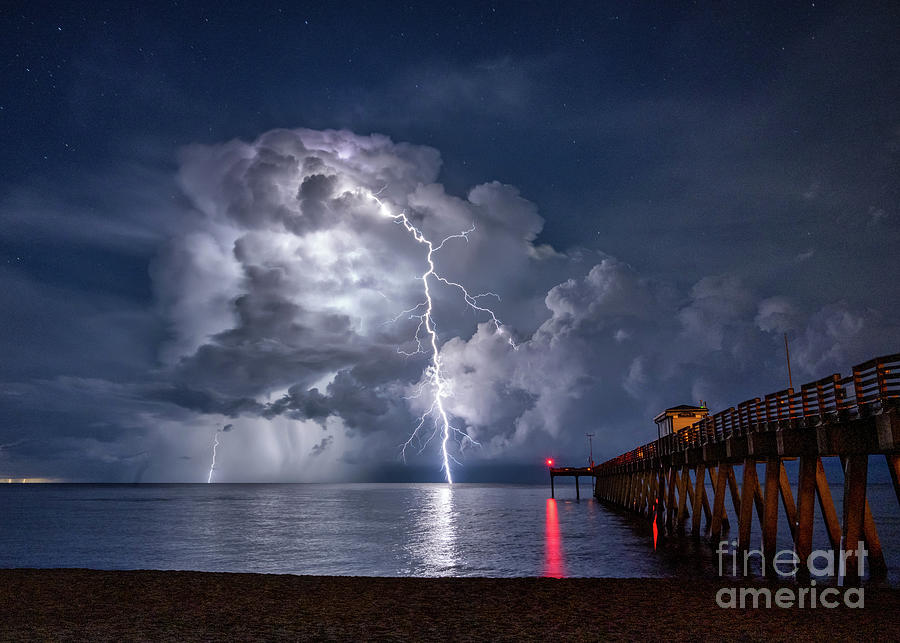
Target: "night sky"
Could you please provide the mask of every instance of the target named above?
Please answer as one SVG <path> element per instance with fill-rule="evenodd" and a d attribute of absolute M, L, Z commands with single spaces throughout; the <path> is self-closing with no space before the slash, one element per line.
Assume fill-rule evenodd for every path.
<path fill-rule="evenodd" d="M 501 298 L 487 298 L 519 348 L 514 350 L 450 288 L 438 289 L 436 307 L 442 358 L 454 391 L 446 400 L 455 423 L 482 444 L 454 450 L 456 480 L 530 480 L 547 455 L 574 465 L 587 461 L 585 432 L 592 430 L 597 461 L 655 438 L 654 415 L 665 406 L 707 400 L 713 412 L 786 386 L 783 333 L 790 338 L 795 385 L 900 349 L 900 258 L 900 7 L 895 3 L 815 2 L 673 6 L 639 3 L 252 3 L 232 8 L 178 1 L 129 8 L 120 3 L 4 3 L 0 11 L 0 133 L 0 476 L 86 481 L 207 481 L 213 437 L 219 436 L 218 481 L 442 480 L 436 442 L 398 457 L 423 403 L 417 393 L 427 360 L 404 356 L 418 323 L 398 314 L 421 300 L 422 250 L 365 195 L 377 194 L 396 212 L 404 211 L 435 241 L 474 225 L 468 241 L 450 242 L 436 259 L 447 277 Z"/>

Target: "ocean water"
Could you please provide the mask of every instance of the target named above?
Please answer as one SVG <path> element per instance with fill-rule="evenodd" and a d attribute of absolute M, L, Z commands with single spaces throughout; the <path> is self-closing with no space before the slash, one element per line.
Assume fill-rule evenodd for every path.
<path fill-rule="evenodd" d="M 549 486 L 457 484 L 358 484 L 66 485 L 60 484 L 0 485 L 0 567 L 81 567 L 103 569 L 159 569 L 335 575 L 414 576 L 695 577 L 717 575 L 718 563 L 710 545 L 687 538 L 670 541 L 655 551 L 648 521 L 605 507 L 590 497 L 589 483 L 582 482 L 582 499 L 576 502 L 573 484 L 557 481 L 556 501 L 549 498 Z M 890 486 L 870 485 L 869 494 L 890 569 L 889 582 L 897 584 L 900 547 L 900 514 Z M 785 522 L 779 532 L 784 548 L 791 548 Z M 823 545 L 824 532 L 818 532 L 816 546 Z"/>

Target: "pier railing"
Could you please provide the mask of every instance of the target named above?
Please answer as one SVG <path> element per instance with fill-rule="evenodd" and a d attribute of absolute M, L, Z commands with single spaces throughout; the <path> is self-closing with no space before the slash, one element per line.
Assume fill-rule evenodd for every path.
<path fill-rule="evenodd" d="M 787 429 L 812 428 L 830 423 L 870 416 L 900 405 L 900 353 L 875 358 L 853 367 L 851 376 L 842 377 L 836 373 L 822 379 L 802 385 L 799 391 L 789 388 L 769 394 L 762 398 L 756 397 L 704 418 L 687 428 L 636 448 L 596 466 L 597 470 L 651 459 L 753 433 Z"/>

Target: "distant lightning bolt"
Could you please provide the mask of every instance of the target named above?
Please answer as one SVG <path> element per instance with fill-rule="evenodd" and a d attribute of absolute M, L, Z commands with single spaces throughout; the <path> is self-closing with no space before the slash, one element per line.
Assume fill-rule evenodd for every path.
<path fill-rule="evenodd" d="M 441 438 L 442 469 L 449 485 L 453 483 L 450 464 L 451 460 L 458 463 L 449 452 L 448 445 L 453 433 L 459 436 L 461 444 L 468 442 L 478 446 L 477 442 L 463 430 L 454 426 L 444 405 L 444 399 L 452 394 L 451 384 L 445 376 L 438 344 L 438 338 L 433 316 L 433 304 L 430 280 L 436 281 L 459 291 L 467 305 L 475 311 L 487 314 L 496 331 L 505 336 L 511 347 L 516 348 L 516 344 L 492 310 L 480 304 L 480 299 L 487 297 L 500 298 L 494 293 L 470 294 L 463 285 L 446 279 L 436 271 L 433 255 L 453 239 L 468 240 L 468 235 L 475 230 L 474 224 L 470 229 L 448 236 L 436 245 L 414 226 L 404 212 L 395 215 L 378 197 L 381 192 L 368 195 L 379 205 L 379 213 L 403 225 L 415 241 L 427 247 L 427 270 L 418 278 L 422 281 L 425 300 L 412 308 L 398 314 L 394 321 L 406 315 L 420 320 L 415 332 L 416 350 L 411 352 L 399 351 L 408 356 L 419 354 L 429 355 L 430 359 L 423 382 L 412 397 L 419 397 L 427 386 L 434 392 L 431 406 L 419 417 L 416 425 L 408 440 L 402 445 L 401 454 L 405 461 L 406 450 L 419 436 L 429 417 L 433 419 L 435 428 L 421 447 L 422 450 L 439 433 Z"/>
<path fill-rule="evenodd" d="M 213 475 L 215 469 L 216 457 L 216 450 L 219 445 L 219 441 L 218 436 L 221 429 L 217 429 L 214 435 L 214 442 L 212 446 L 212 460 L 210 468 L 207 482 L 211 483 Z"/>

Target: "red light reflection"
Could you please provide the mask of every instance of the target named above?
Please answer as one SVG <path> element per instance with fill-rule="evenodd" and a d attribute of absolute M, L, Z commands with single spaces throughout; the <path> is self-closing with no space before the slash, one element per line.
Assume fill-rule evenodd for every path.
<path fill-rule="evenodd" d="M 557 505 L 555 499 L 547 499 L 546 506 L 545 549 L 545 556 L 543 576 L 547 577 L 560 578 L 565 577 L 564 563 L 559 524 Z"/>

